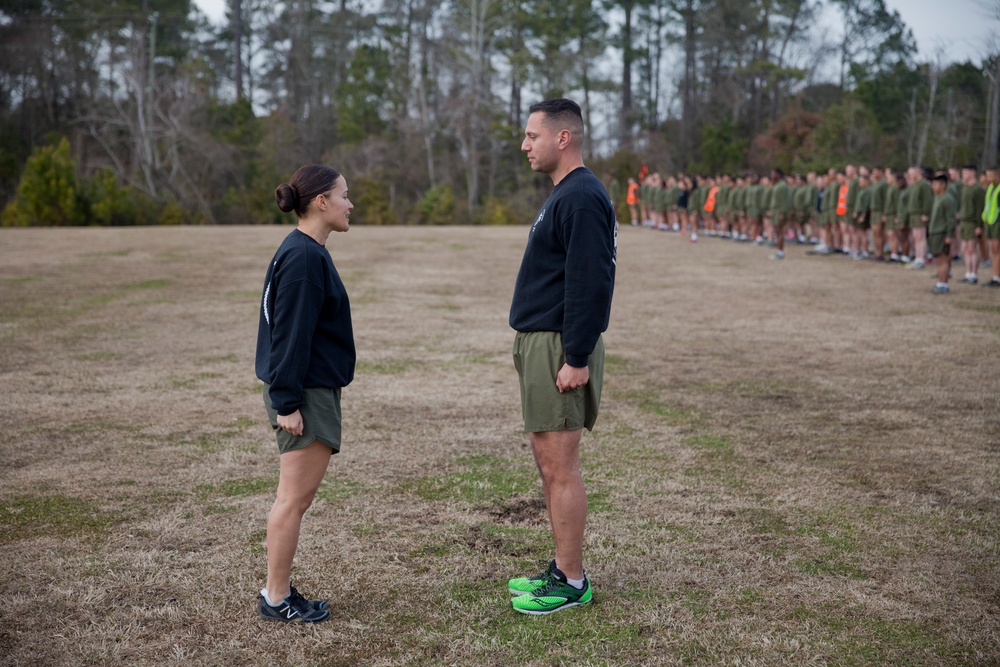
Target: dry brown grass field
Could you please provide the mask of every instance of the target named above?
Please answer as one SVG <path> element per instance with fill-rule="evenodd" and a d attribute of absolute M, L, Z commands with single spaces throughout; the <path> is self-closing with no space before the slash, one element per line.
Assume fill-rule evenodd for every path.
<path fill-rule="evenodd" d="M 293 579 L 302 591 L 331 599 L 334 620 L 309 627 L 262 623 L 253 606 L 265 574 L 264 527 L 276 483 L 277 455 L 252 367 L 264 268 L 289 227 L 0 230 L 0 430 L 0 655 L 6 665 L 493 665 L 997 665 L 1000 652 L 1000 293 L 957 283 L 949 296 L 932 296 L 930 273 L 838 258 L 813 258 L 793 246 L 783 262 L 768 261 L 765 249 L 709 238 L 690 246 L 677 235 L 623 227 L 601 418 L 582 446 L 590 509 L 585 562 L 595 585 L 595 604 L 548 617 L 522 617 L 509 609 L 506 578 L 536 571 L 552 552 L 537 476 L 521 427 L 507 310 L 527 228 L 359 228 L 331 238 L 331 252 L 351 295 L 359 357 L 356 381 L 344 392 L 345 440 L 304 523 Z"/>

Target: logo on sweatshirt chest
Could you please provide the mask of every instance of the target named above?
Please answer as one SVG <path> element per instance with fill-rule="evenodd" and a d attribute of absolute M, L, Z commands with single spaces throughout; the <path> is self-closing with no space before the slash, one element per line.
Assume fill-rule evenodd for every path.
<path fill-rule="evenodd" d="M 532 234 L 543 219 L 547 208 L 542 208 L 535 220 L 532 226 L 531 230 Z"/>

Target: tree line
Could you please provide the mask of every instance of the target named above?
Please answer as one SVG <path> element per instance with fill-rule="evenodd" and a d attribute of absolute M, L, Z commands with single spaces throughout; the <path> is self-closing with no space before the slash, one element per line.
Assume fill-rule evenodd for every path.
<path fill-rule="evenodd" d="M 786 171 L 828 168 L 854 161 L 886 165 L 995 163 L 1000 142 L 1000 59 L 995 49 L 975 62 L 918 59 L 915 41 L 904 21 L 881 0 L 244 0 L 229 0 L 225 24 L 213 25 L 187 0 L 17 0 L 0 3 L 0 201 L 3 225 L 265 223 L 286 221 L 273 202 L 273 189 L 303 163 L 327 162 L 346 174 L 357 205 L 355 219 L 370 224 L 510 223 L 528 221 L 547 189 L 544 180 L 531 174 L 519 152 L 526 108 L 535 100 L 566 95 L 582 104 L 587 125 L 586 161 L 600 175 L 624 179 L 645 162 L 664 170 L 706 174 L 780 168 Z"/>

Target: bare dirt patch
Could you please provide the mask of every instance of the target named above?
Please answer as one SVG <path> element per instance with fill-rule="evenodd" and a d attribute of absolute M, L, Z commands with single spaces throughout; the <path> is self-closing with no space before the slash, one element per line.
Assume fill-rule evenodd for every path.
<path fill-rule="evenodd" d="M 741 664 L 986 665 L 1000 663 L 1000 297 L 990 290 L 957 284 L 949 297 L 932 296 L 928 274 L 844 259 L 807 257 L 799 247 L 776 263 L 761 249 L 710 238 L 692 247 L 674 235 L 623 228 L 601 420 L 584 445 L 584 469 L 591 501 L 586 563 L 597 592 L 595 605 L 544 619 L 521 618 L 508 610 L 506 578 L 535 572 L 552 554 L 540 487 L 521 424 L 506 315 L 527 228 L 359 228 L 331 239 L 331 251 L 352 297 L 359 354 L 358 379 L 344 392 L 345 442 L 306 521 L 294 576 L 299 589 L 332 600 L 335 620 L 310 629 L 266 626 L 256 619 L 253 600 L 264 576 L 264 529 L 278 467 L 253 368 L 258 303 L 266 264 L 288 227 L 139 229 L 0 230 L 0 371 L 5 409 L 0 419 L 0 652 L 10 664 L 609 665 Z"/>

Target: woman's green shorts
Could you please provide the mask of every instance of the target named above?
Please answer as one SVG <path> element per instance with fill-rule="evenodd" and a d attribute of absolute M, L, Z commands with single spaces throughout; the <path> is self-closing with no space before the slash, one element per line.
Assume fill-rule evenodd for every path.
<path fill-rule="evenodd" d="M 303 404 L 299 409 L 303 422 L 303 435 L 295 436 L 280 428 L 277 421 L 278 413 L 272 406 L 269 394 L 269 384 L 263 386 L 263 399 L 270 423 L 275 432 L 279 453 L 284 453 L 303 448 L 318 440 L 332 449 L 334 454 L 340 451 L 342 432 L 341 388 L 307 388 L 303 390 Z"/>

